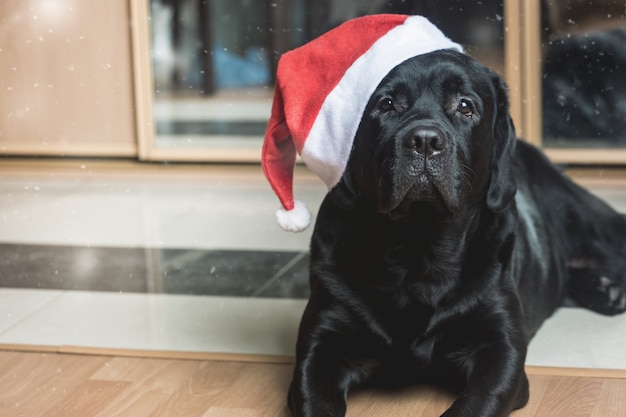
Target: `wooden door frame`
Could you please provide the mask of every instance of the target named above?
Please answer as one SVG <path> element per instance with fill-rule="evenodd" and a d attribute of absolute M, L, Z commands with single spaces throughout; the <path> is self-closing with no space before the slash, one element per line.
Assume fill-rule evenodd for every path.
<path fill-rule="evenodd" d="M 541 11 L 540 0 L 504 0 L 505 36 L 505 77 L 510 89 L 511 113 L 519 136 L 532 143 L 541 147 L 551 160 L 556 163 L 575 165 L 626 165 L 626 149 L 606 148 L 607 149 L 566 148 L 542 147 L 542 80 L 541 67 L 542 58 L 541 51 Z"/>
<path fill-rule="evenodd" d="M 505 76 L 510 92 L 511 112 L 519 136 L 538 146 L 542 146 L 541 53 L 541 13 L 540 0 L 504 0 L 505 50 Z M 243 149 L 165 148 L 156 148 L 155 143 L 156 135 L 153 110 L 154 93 L 150 43 L 150 11 L 149 0 L 130 0 L 131 29 L 136 126 L 139 160 L 161 160 L 239 162 L 258 162 L 260 158 L 259 145 Z M 592 149 L 552 148 L 548 147 L 543 150 L 556 163 L 579 165 L 622 165 L 626 163 L 626 149 Z"/>
<path fill-rule="evenodd" d="M 260 162 L 261 143 L 252 143 L 248 146 L 230 147 L 226 146 L 213 148 L 180 146 L 160 147 L 155 144 L 156 130 L 153 107 L 155 96 L 151 52 L 151 32 L 150 7 L 149 0 L 130 0 L 130 19 L 133 61 L 134 96 L 135 104 L 136 134 L 138 145 L 138 159 L 146 161 L 217 162 Z"/>

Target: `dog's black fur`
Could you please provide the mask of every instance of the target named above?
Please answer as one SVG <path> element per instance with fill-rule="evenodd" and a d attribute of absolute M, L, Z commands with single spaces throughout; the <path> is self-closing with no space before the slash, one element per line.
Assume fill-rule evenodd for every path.
<path fill-rule="evenodd" d="M 311 243 L 310 296 L 299 330 L 295 369 L 289 396 L 289 406 L 296 417 L 344 416 L 349 389 L 366 384 L 442 383 L 458 389 L 459 396 L 443 417 L 503 417 L 527 403 L 529 392 L 524 366 L 528 341 L 568 294 L 579 303 L 603 314 L 617 314 L 626 310 L 626 218 L 563 176 L 536 148 L 517 140 L 509 114 L 506 89 L 501 78 L 466 55 L 452 51 L 439 51 L 409 59 L 397 67 L 382 81 L 367 104 L 343 178 L 326 197 L 320 209 Z"/>

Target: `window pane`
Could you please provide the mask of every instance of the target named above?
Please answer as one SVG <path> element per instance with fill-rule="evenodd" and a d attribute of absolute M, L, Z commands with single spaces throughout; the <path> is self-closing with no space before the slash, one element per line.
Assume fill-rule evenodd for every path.
<path fill-rule="evenodd" d="M 465 47 L 467 52 L 500 73 L 503 67 L 503 13 L 501 1 L 468 2 L 464 0 L 444 0 L 435 2 L 423 0 L 329 0 L 314 2 L 301 0 L 151 0 L 153 61 L 155 81 L 155 121 L 157 129 L 157 146 L 180 147 L 244 146 L 248 143 L 261 143 L 270 110 L 276 66 L 281 53 L 301 45 L 349 19 L 367 14 L 382 13 L 420 14 L 429 18 L 451 38 Z"/>
<path fill-rule="evenodd" d="M 493 1 L 469 2 L 465 0 L 442 0 L 438 1 L 418 0 L 399 0 L 383 1 L 377 0 L 343 1 L 326 1 L 326 7 L 312 7 L 307 12 L 309 23 L 308 39 L 312 38 L 339 24 L 344 21 L 362 15 L 381 13 L 415 14 L 426 16 L 444 32 L 451 39 L 463 45 L 468 53 L 494 69 L 500 71 L 504 64 L 503 53 L 504 43 L 503 10 L 502 1 Z"/>
<path fill-rule="evenodd" d="M 544 50 L 543 77 L 543 125 L 544 145 L 550 147 L 593 148 L 626 146 L 626 21 L 624 17 L 624 2 L 608 1 L 551 0 L 546 2 L 543 12 L 543 46 Z"/>

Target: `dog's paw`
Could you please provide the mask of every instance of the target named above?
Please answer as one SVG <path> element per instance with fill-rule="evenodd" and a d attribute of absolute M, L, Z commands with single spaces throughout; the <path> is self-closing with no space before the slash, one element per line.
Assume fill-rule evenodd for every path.
<path fill-rule="evenodd" d="M 621 282 L 602 275 L 598 275 L 592 276 L 587 269 L 572 270 L 572 280 L 570 288 L 570 294 L 574 300 L 582 306 L 599 313 L 610 316 L 622 313 L 626 311 L 626 286 Z"/>
<path fill-rule="evenodd" d="M 626 289 L 623 284 L 606 277 L 602 276 L 599 279 L 599 285 L 598 290 L 605 298 L 604 314 L 612 315 L 621 313 L 626 311 Z"/>

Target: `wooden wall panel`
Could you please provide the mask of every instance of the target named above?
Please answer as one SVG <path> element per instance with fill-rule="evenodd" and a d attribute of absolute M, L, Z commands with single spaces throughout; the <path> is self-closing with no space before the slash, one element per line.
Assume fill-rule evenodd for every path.
<path fill-rule="evenodd" d="M 134 121 L 131 49 L 128 0 L 87 1 L 75 0 L 2 0 L 0 4 L 0 153 L 5 154 L 132 156 L 137 154 Z"/>

